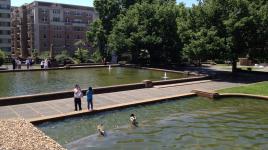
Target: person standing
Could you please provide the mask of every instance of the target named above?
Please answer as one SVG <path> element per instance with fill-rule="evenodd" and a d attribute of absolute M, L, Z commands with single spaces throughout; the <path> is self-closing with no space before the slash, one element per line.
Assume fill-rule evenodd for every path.
<path fill-rule="evenodd" d="M 30 66 L 30 61 L 28 57 L 25 62 L 25 63 L 27 67 L 28 70 Z"/>
<path fill-rule="evenodd" d="M 41 69 L 45 68 L 44 67 L 44 60 L 42 60 L 40 64 Z"/>
<path fill-rule="evenodd" d="M 74 99 L 75 111 L 79 110 L 77 108 L 78 106 L 80 111 L 81 109 L 82 111 L 81 103 L 81 99 L 83 96 L 83 94 L 80 87 L 78 86 L 80 85 L 75 85 L 75 87 L 73 91 L 74 93 Z"/>
<path fill-rule="evenodd" d="M 45 59 L 44 64 L 44 69 L 48 69 L 48 59 Z"/>
<path fill-rule="evenodd" d="M 88 110 L 93 110 L 93 92 L 92 87 L 89 87 L 86 93 L 87 97 L 87 104 Z"/>
<path fill-rule="evenodd" d="M 14 58 L 12 58 L 12 65 L 14 71 L 16 68 L 16 59 Z"/>
<path fill-rule="evenodd" d="M 21 67 L 21 61 L 18 59 L 16 59 L 16 63 L 17 69 L 19 69 L 20 71 Z"/>

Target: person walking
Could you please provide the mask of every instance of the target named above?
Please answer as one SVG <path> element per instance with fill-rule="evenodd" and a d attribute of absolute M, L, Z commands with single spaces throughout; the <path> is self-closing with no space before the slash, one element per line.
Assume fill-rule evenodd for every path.
<path fill-rule="evenodd" d="M 79 110 L 77 108 L 78 106 L 80 111 L 81 109 L 82 111 L 81 103 L 81 99 L 83 96 L 83 94 L 80 87 L 78 86 L 80 85 L 75 85 L 75 87 L 73 91 L 74 93 L 74 99 L 75 111 Z"/>
<path fill-rule="evenodd" d="M 89 87 L 86 93 L 87 97 L 87 104 L 88 110 L 92 111 L 93 109 L 93 92 L 92 87 Z"/>

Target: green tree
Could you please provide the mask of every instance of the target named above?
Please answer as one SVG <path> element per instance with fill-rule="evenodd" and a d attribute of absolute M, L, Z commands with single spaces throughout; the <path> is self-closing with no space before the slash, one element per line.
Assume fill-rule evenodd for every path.
<path fill-rule="evenodd" d="M 149 56 L 150 63 L 155 64 L 163 63 L 164 64 L 171 63 L 175 63 L 179 62 L 181 45 L 178 34 L 177 35 L 176 19 L 180 13 L 179 12 L 174 2 L 156 3 L 144 3 L 146 2 L 140 4 L 138 3 L 129 8 L 129 9 L 124 15 L 120 15 L 109 37 L 109 49 L 115 52 L 119 55 L 126 53 L 131 53 L 134 63 L 138 63 L 140 59 L 144 57 L 144 52 L 148 52 Z"/>
<path fill-rule="evenodd" d="M 5 54 L 0 48 L 0 65 L 1 67 L 4 63 L 5 59 Z"/>
<path fill-rule="evenodd" d="M 74 43 L 74 46 L 77 47 L 77 51 L 76 49 L 74 56 L 75 54 L 75 58 L 79 60 L 81 64 L 82 63 L 88 62 L 87 61 L 89 58 L 89 50 L 85 48 L 85 42 L 81 40 L 78 41 Z"/>
<path fill-rule="evenodd" d="M 55 56 L 56 61 L 61 64 L 64 64 L 70 62 L 68 63 L 72 62 L 70 63 L 76 63 L 76 61 L 71 57 L 70 56 L 66 50 L 62 50 L 64 51 L 61 51 L 61 53 Z"/>

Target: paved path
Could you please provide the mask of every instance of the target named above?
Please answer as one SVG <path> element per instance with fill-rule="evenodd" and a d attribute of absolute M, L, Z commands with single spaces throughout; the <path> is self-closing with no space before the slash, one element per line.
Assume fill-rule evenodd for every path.
<path fill-rule="evenodd" d="M 186 83 L 170 85 L 160 86 L 152 88 L 146 89 L 142 89 L 126 91 L 119 92 L 109 93 L 94 95 L 94 108 L 97 108 L 126 103 L 143 101 L 149 99 L 160 97 L 164 97 L 181 94 L 190 93 L 193 89 L 210 90 L 214 90 L 237 86 L 241 85 L 241 83 L 219 82 L 207 80 L 206 81 Z M 0 107 L 0 119 L 4 119 L 23 118 L 31 120 L 37 118 L 44 117 L 48 117 L 56 115 L 63 115 L 74 111 L 73 97 L 67 99 L 62 99 L 50 101 L 32 103 L 15 105 L 6 106 Z M 86 110 L 86 102 L 85 97 L 82 101 L 82 108 Z"/>

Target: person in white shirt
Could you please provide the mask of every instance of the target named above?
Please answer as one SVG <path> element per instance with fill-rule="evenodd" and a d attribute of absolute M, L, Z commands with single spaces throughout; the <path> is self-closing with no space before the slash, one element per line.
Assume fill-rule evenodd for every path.
<path fill-rule="evenodd" d="M 80 111 L 81 109 L 82 111 L 81 103 L 81 99 L 83 96 L 83 94 L 81 88 L 80 89 L 79 85 L 75 85 L 75 87 L 73 91 L 74 93 L 74 99 L 75 111 L 79 110 L 77 108 L 78 105 Z"/>
<path fill-rule="evenodd" d="M 48 67 L 48 59 L 45 59 L 44 64 L 44 68 L 47 69 Z"/>
<path fill-rule="evenodd" d="M 26 59 L 25 63 L 27 67 L 28 70 L 30 66 L 30 60 L 28 59 L 30 58 Z"/>
<path fill-rule="evenodd" d="M 21 62 L 18 58 L 16 61 L 17 67 L 17 69 L 21 69 Z"/>
<path fill-rule="evenodd" d="M 44 60 L 42 60 L 40 64 L 41 69 L 45 68 L 44 67 Z"/>
<path fill-rule="evenodd" d="M 137 119 L 135 115 L 136 114 L 131 114 L 130 117 L 130 121 L 133 126 L 138 127 L 138 124 Z"/>

